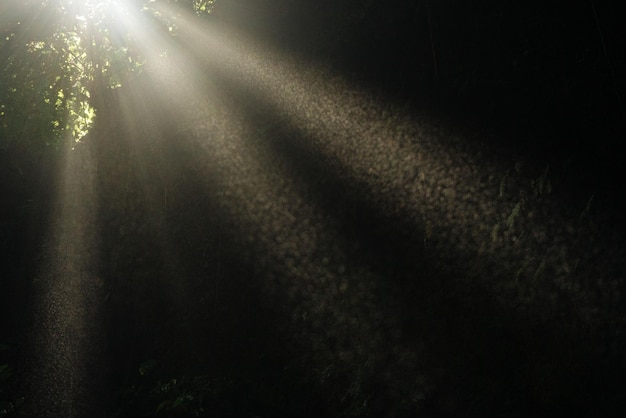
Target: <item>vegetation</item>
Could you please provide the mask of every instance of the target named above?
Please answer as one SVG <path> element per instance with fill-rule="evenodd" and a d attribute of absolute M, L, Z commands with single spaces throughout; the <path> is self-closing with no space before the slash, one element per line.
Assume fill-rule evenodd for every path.
<path fill-rule="evenodd" d="M 6 150 L 22 144 L 34 150 L 51 146 L 57 146 L 69 137 L 77 143 L 86 135 L 92 125 L 96 112 L 92 97 L 105 88 L 113 89 L 121 87 L 126 74 L 140 69 L 142 58 L 131 49 L 131 34 L 116 22 L 122 12 L 105 1 L 34 0 L 6 5 L 0 20 L 1 101 L 0 106 L 0 149 Z M 171 32 L 174 16 L 166 16 L 155 7 L 161 2 L 149 1 L 127 2 L 127 7 L 140 9 L 151 18 L 163 20 Z M 214 1 L 184 1 L 174 0 L 164 3 L 183 3 L 198 13 L 210 13 Z"/>

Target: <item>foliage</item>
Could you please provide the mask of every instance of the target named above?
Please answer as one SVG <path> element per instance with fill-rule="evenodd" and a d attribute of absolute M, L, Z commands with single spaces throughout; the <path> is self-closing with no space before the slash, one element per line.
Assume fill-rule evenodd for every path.
<path fill-rule="evenodd" d="M 61 142 L 67 132 L 78 141 L 85 135 L 91 124 L 95 113 L 89 102 L 88 81 L 92 76 L 87 65 L 84 51 L 81 51 L 81 44 L 76 32 L 57 33 L 45 40 L 30 41 L 24 44 L 19 54 L 13 54 L 6 60 L 2 69 L 2 101 L 0 111 L 3 147 L 7 148 L 22 141 L 43 141 L 45 145 L 54 145 Z M 15 33 L 11 33 L 5 39 L 5 46 L 19 36 Z"/>
<path fill-rule="evenodd" d="M 121 87 L 126 75 L 140 70 L 142 58 L 133 47 L 132 30 L 119 23 L 119 14 L 132 8 L 152 18 L 163 16 L 162 5 L 185 6 L 198 14 L 208 14 L 212 9 L 214 0 L 146 0 L 126 3 L 124 10 L 118 2 L 89 0 L 82 2 L 67 0 L 34 0 L 2 7 L 0 11 L 0 151 L 24 145 L 33 151 L 42 146 L 57 147 L 68 138 L 78 142 L 87 134 L 94 121 L 97 111 L 92 98 L 103 90 Z"/>

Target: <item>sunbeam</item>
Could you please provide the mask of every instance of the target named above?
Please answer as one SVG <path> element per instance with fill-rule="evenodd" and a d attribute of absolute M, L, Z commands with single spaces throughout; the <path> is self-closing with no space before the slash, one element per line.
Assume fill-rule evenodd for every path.
<path fill-rule="evenodd" d="M 219 192 L 209 191 L 236 225 L 235 229 L 255 251 L 248 256 L 259 271 L 270 294 L 282 294 L 291 310 L 291 330 L 301 329 L 310 351 L 311 366 L 323 381 L 324 374 L 348 372 L 354 382 L 377 375 L 399 396 L 410 397 L 416 404 L 435 383 L 417 372 L 434 359 L 434 354 L 419 353 L 404 344 L 407 330 L 398 324 L 407 301 L 387 289 L 397 279 L 369 271 L 356 248 L 365 244 L 344 238 L 344 225 L 316 204 L 304 179 L 292 178 L 294 171 L 263 145 L 252 145 L 257 132 L 242 117 L 241 101 L 278 116 L 303 151 L 322 160 L 329 176 L 335 176 L 382 220 L 400 223 L 410 236 L 408 251 L 415 251 L 415 260 L 402 261 L 415 269 L 430 254 L 437 256 L 436 269 L 450 276 L 459 291 L 477 295 L 483 292 L 507 310 L 513 305 L 517 315 L 544 322 L 553 317 L 575 314 L 563 328 L 599 327 L 605 317 L 594 314 L 607 300 L 580 296 L 588 291 L 583 277 L 592 269 L 609 280 L 619 254 L 608 252 L 600 260 L 585 253 L 580 240 L 600 241 L 598 234 L 578 224 L 578 212 L 562 207 L 563 203 L 549 197 L 548 179 L 528 163 L 502 159 L 497 150 L 481 147 L 393 104 L 377 102 L 372 96 L 337 77 L 305 65 L 222 27 L 198 27 L 194 20 L 182 21 L 177 33 L 178 47 L 158 62 L 161 76 L 158 90 L 183 129 L 178 134 L 204 153 L 198 158 L 208 177 L 220 172 Z M 226 97 L 210 84 L 226 83 L 231 91 L 240 91 L 232 98 Z M 330 371 L 322 366 L 333 356 L 339 358 L 338 370 Z M 415 319 L 412 326 L 429 328 L 428 319 Z M 381 241 L 379 251 L 397 247 L 397 243 Z M 536 286 L 552 289 L 540 296 L 534 291 Z M 407 369 L 416 371 L 411 377 L 399 378 Z M 415 277 L 412 288 L 427 279 Z"/>
<path fill-rule="evenodd" d="M 31 14 L 24 6 L 0 6 L 11 26 L 0 17 L 0 69 L 11 75 L 1 78 L 0 101 L 0 145 L 11 150 L 24 146 L 22 137 L 35 138 L 56 151 L 56 170 L 40 182 L 54 185 L 50 207 L 39 210 L 50 218 L 33 262 L 32 307 L 19 379 L 26 399 L 23 413 L 34 416 L 387 416 L 500 415 L 517 408 L 514 415 L 592 408 L 592 400 L 570 401 L 592 390 L 598 398 L 612 366 L 624 370 L 619 334 L 626 326 L 621 306 L 625 251 L 619 229 L 593 210 L 599 199 L 575 200 L 564 191 L 567 185 L 557 168 L 520 156 L 467 130 L 453 128 L 410 102 L 402 102 L 331 67 L 282 49 L 220 19 L 207 19 L 213 0 L 39 0 Z M 610 391 L 605 411 L 622 398 Z M 0 364 L 0 396 L 3 388 L 6 365 Z M 435 75 L 443 80 L 446 69 L 442 64 Z M 0 415 L 9 410 L 0 397 Z"/>
<path fill-rule="evenodd" d="M 104 375 L 103 365 L 99 361 L 102 346 L 101 281 L 97 274 L 98 249 L 96 231 L 97 206 L 94 191 L 94 162 L 86 152 L 72 151 L 68 149 L 58 175 L 58 184 L 56 201 L 39 273 L 35 281 L 36 303 L 34 315 L 34 338 L 29 349 L 32 359 L 27 368 L 34 402 L 30 406 L 32 412 L 40 416 L 82 416 L 89 411 L 96 415 L 100 407 L 101 393 L 94 393 L 93 387 L 89 383 L 94 374 Z"/>
<path fill-rule="evenodd" d="M 509 293 L 509 284 L 500 277 L 530 277 L 529 286 L 536 286 L 536 280 L 545 280 L 555 287 L 555 293 L 567 298 L 581 320 L 603 321 L 591 315 L 604 301 L 579 298 L 580 287 L 568 285 L 575 278 L 574 265 L 578 268 L 594 266 L 598 273 L 614 271 L 616 267 L 593 261 L 577 244 L 592 238 L 594 243 L 601 239 L 598 233 L 581 227 L 578 218 L 584 207 L 572 208 L 556 197 L 533 200 L 528 196 L 550 193 L 548 189 L 538 189 L 539 181 L 548 182 L 541 173 L 545 167 L 536 167 L 533 162 L 512 159 L 498 150 L 478 144 L 393 104 L 378 102 L 361 88 L 349 85 L 339 77 L 324 72 L 258 44 L 239 33 L 219 30 L 216 26 L 205 29 L 188 22 L 179 35 L 194 57 L 234 85 L 243 85 L 249 100 L 269 108 L 307 140 L 302 146 L 336 165 L 336 171 L 342 173 L 350 184 L 363 185 L 367 201 L 372 202 L 385 217 L 400 219 L 420 231 L 426 245 L 450 260 L 466 260 L 474 265 L 470 278 L 493 293 Z M 520 294 L 522 306 L 539 302 Z M 618 254 L 610 250 L 603 262 L 619 259 Z M 568 243 L 562 242 L 562 236 L 569 236 Z M 545 270 L 546 264 L 552 265 L 549 272 Z"/>
<path fill-rule="evenodd" d="M 391 300 L 379 305 L 377 289 L 382 278 L 353 263 L 355 244 L 342 240 L 339 224 L 325 220 L 325 214 L 311 202 L 312 197 L 305 184 L 291 177 L 283 164 L 268 152 L 250 145 L 250 140 L 255 137 L 256 131 L 237 110 L 237 105 L 222 93 L 198 91 L 193 82 L 197 76 L 187 71 L 176 71 L 176 79 L 193 80 L 188 83 L 177 82 L 179 100 L 171 100 L 183 129 L 180 133 L 199 153 L 200 172 L 207 178 L 215 177 L 211 173 L 219 173 L 219 183 L 210 185 L 207 192 L 229 216 L 232 234 L 241 235 L 236 239 L 254 250 L 239 253 L 242 262 L 251 263 L 264 283 L 248 283 L 249 286 L 261 286 L 270 298 L 281 304 L 275 308 L 291 319 L 289 329 L 297 333 L 294 338 L 307 341 L 305 358 L 318 379 L 325 379 L 324 375 L 356 374 L 351 377 L 366 380 L 383 367 L 388 378 L 401 376 L 405 367 L 414 368 L 416 364 L 408 365 L 415 356 L 399 342 L 400 327 L 395 323 L 397 316 L 388 312 Z M 339 364 L 332 371 L 324 366 L 324 361 L 338 355 Z M 389 353 L 385 341 L 395 341 L 394 353 Z M 180 56 L 169 57 L 175 66 L 182 61 Z M 208 122 L 199 122 L 195 117 L 202 113 Z M 384 359 L 390 362 L 384 367 Z M 401 383 L 387 382 L 395 386 Z"/>
<path fill-rule="evenodd" d="M 35 60 L 28 56 L 9 55 L 9 65 L 25 64 L 36 68 L 43 61 L 50 65 L 38 76 L 57 97 L 44 97 L 61 115 L 54 126 L 60 130 L 63 150 L 56 176 L 54 199 L 49 222 L 50 226 L 43 240 L 43 249 L 33 284 L 34 298 L 32 339 L 26 344 L 25 365 L 25 385 L 30 395 L 25 411 L 34 416 L 103 416 L 109 393 L 103 389 L 107 374 L 103 348 L 105 335 L 101 308 L 104 298 L 99 270 L 98 217 L 98 197 L 95 190 L 97 162 L 93 157 L 93 148 L 74 145 L 88 134 L 95 116 L 91 103 L 95 92 L 89 89 L 105 87 L 92 82 L 115 70 L 108 61 L 95 64 L 90 56 L 97 47 L 94 26 L 106 24 L 107 19 L 123 16 L 127 11 L 116 1 L 81 2 L 64 1 L 44 3 L 34 18 L 18 22 L 25 27 L 17 42 L 27 42 L 31 55 L 40 54 Z M 39 34 L 58 24 L 65 29 L 50 41 L 38 41 Z M 125 31 L 124 27 L 111 25 L 106 28 L 113 43 Z M 16 15 L 26 13 L 16 7 L 13 11 Z M 98 376 L 100 384 L 94 384 L 94 376 Z M 60 68 L 67 73 L 54 73 Z"/>

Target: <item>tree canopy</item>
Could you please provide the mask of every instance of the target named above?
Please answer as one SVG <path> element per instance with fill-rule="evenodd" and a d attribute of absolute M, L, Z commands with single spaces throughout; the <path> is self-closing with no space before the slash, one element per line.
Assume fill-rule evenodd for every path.
<path fill-rule="evenodd" d="M 175 33 L 176 13 L 191 10 L 200 15 L 210 13 L 215 0 L 140 0 L 121 2 L 114 0 L 27 0 L 23 2 L 12 2 L 0 8 L 0 149 L 6 150 L 19 145 L 38 150 L 48 147 L 55 147 L 67 140 L 80 141 L 89 131 L 97 112 L 92 99 L 98 90 L 120 88 L 126 76 L 141 69 L 142 57 L 133 46 L 133 31 L 125 22 L 125 16 L 131 14 L 160 23 L 160 27 L 169 33 Z"/>

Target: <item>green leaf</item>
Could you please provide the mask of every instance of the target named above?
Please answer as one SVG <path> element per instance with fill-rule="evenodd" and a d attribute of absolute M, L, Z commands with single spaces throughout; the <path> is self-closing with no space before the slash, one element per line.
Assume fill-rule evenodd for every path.
<path fill-rule="evenodd" d="M 144 375 L 154 368 L 158 362 L 154 359 L 149 359 L 141 364 L 138 370 L 140 375 Z"/>
<path fill-rule="evenodd" d="M 187 401 L 193 400 L 193 396 L 191 395 L 180 395 L 172 404 L 172 408 L 175 408 Z"/>

